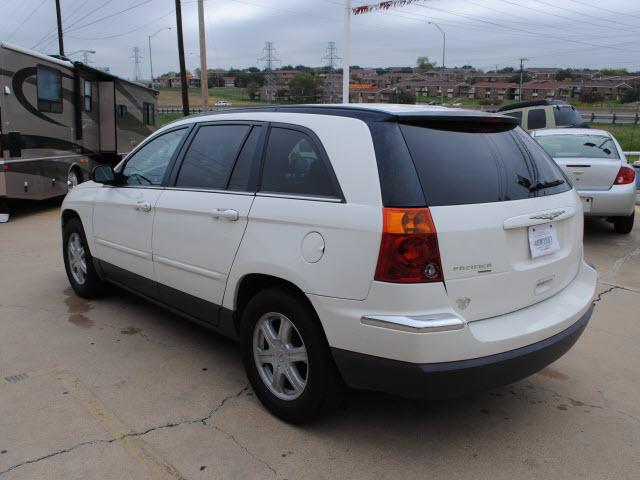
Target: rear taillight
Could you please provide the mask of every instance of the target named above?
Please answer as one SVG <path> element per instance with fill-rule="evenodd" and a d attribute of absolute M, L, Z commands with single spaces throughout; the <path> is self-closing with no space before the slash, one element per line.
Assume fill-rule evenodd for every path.
<path fill-rule="evenodd" d="M 435 282 L 443 281 L 443 277 L 436 230 L 430 212 L 428 208 L 383 208 L 383 233 L 375 276 L 375 280 L 380 281 L 398 283 L 412 283 Z"/>
<path fill-rule="evenodd" d="M 614 182 L 614 185 L 621 185 L 633 183 L 635 180 L 635 173 L 634 169 L 626 166 L 622 166 L 619 171 Z"/>

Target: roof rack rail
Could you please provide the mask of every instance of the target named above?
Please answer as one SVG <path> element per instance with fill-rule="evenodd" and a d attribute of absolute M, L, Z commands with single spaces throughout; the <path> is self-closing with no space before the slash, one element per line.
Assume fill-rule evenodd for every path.
<path fill-rule="evenodd" d="M 534 106 L 559 105 L 568 105 L 567 103 L 561 100 L 537 100 L 533 101 L 526 101 L 518 102 L 502 106 L 495 111 L 497 112 L 501 112 L 520 108 L 524 108 Z"/>

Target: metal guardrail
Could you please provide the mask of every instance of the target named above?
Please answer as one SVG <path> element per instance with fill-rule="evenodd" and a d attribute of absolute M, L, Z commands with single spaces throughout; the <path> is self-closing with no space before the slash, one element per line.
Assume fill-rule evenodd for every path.
<path fill-rule="evenodd" d="M 610 114 L 597 114 L 593 112 L 589 114 L 585 113 L 581 113 L 582 119 L 592 123 L 631 124 L 638 124 L 640 121 L 640 115 L 637 113 L 633 115 L 628 115 L 614 113 Z"/>

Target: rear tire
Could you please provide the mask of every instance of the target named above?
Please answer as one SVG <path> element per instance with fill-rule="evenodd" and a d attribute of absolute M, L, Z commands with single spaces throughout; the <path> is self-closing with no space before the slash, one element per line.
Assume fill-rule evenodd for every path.
<path fill-rule="evenodd" d="M 82 224 L 79 218 L 75 217 L 68 220 L 63 229 L 63 255 L 65 268 L 70 284 L 77 295 L 84 298 L 93 298 L 103 291 L 103 283 L 95 269 Z"/>
<path fill-rule="evenodd" d="M 634 222 L 635 212 L 629 216 L 621 217 L 614 217 L 613 221 L 614 227 L 614 232 L 621 234 L 627 234 L 631 232 L 633 228 Z"/>
<path fill-rule="evenodd" d="M 243 361 L 248 378 L 256 395 L 267 409 L 277 417 L 289 423 L 300 424 L 311 420 L 327 412 L 340 403 L 343 391 L 342 382 L 333 361 L 324 333 L 313 309 L 295 293 L 283 289 L 271 288 L 260 292 L 251 299 L 244 310 L 240 332 Z M 283 324 L 289 334 L 283 334 Z"/>
<path fill-rule="evenodd" d="M 82 176 L 78 168 L 74 167 L 69 170 L 67 178 L 67 183 L 68 191 L 72 190 L 75 187 L 79 184 L 82 183 Z"/>

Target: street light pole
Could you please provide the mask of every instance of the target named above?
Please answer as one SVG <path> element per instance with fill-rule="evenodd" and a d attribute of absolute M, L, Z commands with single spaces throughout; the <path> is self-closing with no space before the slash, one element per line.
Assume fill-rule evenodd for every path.
<path fill-rule="evenodd" d="M 157 31 L 153 34 L 148 36 L 149 59 L 150 65 L 151 86 L 153 89 L 153 83 L 154 79 L 153 72 L 152 55 L 151 40 L 154 37 L 158 34 L 165 30 L 171 30 L 171 27 L 163 27 Z"/>
<path fill-rule="evenodd" d="M 442 35 L 443 39 L 442 60 L 442 74 L 441 79 L 442 77 L 441 98 L 441 105 L 445 104 L 444 103 L 444 79 L 445 61 L 446 39 L 446 35 L 444 30 L 435 22 L 429 21 L 428 23 L 435 26 L 439 30 Z"/>

